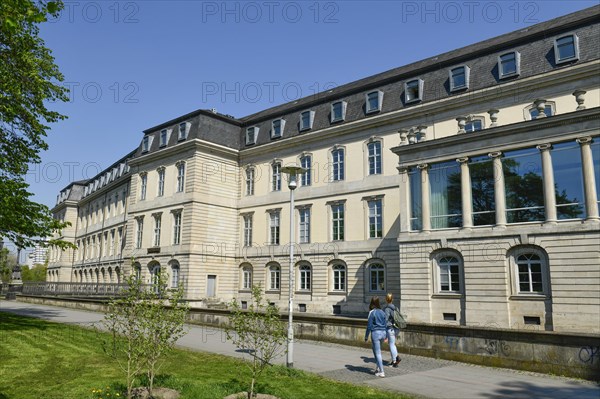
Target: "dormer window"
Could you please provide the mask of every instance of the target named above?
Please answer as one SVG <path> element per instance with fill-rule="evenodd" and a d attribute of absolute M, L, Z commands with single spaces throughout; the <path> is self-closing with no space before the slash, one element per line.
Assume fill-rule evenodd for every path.
<path fill-rule="evenodd" d="M 509 52 L 498 57 L 498 64 L 499 78 L 501 79 L 514 76 L 518 76 L 520 73 L 520 52 Z"/>
<path fill-rule="evenodd" d="M 557 38 L 554 42 L 554 46 L 555 60 L 557 64 L 563 63 L 565 62 L 574 61 L 579 59 L 578 37 L 573 34 Z"/>
<path fill-rule="evenodd" d="M 421 79 L 416 79 L 407 82 L 404 84 L 405 88 L 405 102 L 408 103 L 420 101 L 422 100 L 424 81 Z"/>
<path fill-rule="evenodd" d="M 248 127 L 246 131 L 246 145 L 254 145 L 256 142 L 257 137 L 259 129 L 258 127 Z"/>
<path fill-rule="evenodd" d="M 315 112 L 313 111 L 305 111 L 300 114 L 300 131 L 312 129 L 314 118 Z"/>
<path fill-rule="evenodd" d="M 378 90 L 379 91 L 374 91 L 366 94 L 366 113 L 379 112 L 381 109 L 383 98 L 383 92 Z"/>
<path fill-rule="evenodd" d="M 188 128 L 188 123 L 184 122 L 183 122 L 179 124 L 179 127 L 178 140 L 184 140 L 187 138 Z"/>
<path fill-rule="evenodd" d="M 456 91 L 466 89 L 468 88 L 469 84 L 470 68 L 467 66 L 461 66 L 454 68 L 449 71 L 450 91 Z"/>
<path fill-rule="evenodd" d="M 159 146 L 162 147 L 166 146 L 167 145 L 168 137 L 168 133 L 166 129 L 162 129 L 160 133 L 160 141 Z"/>
<path fill-rule="evenodd" d="M 150 138 L 149 136 L 145 136 L 143 139 L 142 144 L 142 152 L 148 152 L 150 147 Z"/>
<path fill-rule="evenodd" d="M 285 120 L 281 119 L 277 119 L 272 121 L 271 134 L 271 138 L 273 139 L 282 137 L 284 128 L 285 126 Z"/>
<path fill-rule="evenodd" d="M 481 118 L 472 118 L 471 120 L 465 123 L 465 128 L 464 128 L 467 133 L 469 132 L 473 132 L 482 130 L 484 125 L 483 124 L 483 119 Z"/>
<path fill-rule="evenodd" d="M 334 122 L 343 121 L 345 118 L 347 103 L 348 102 L 342 101 L 337 101 L 339 102 L 332 103 L 331 106 L 331 120 L 332 124 Z"/>

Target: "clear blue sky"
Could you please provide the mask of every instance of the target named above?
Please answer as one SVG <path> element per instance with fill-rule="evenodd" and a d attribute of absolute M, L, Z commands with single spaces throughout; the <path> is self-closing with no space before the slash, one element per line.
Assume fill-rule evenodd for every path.
<path fill-rule="evenodd" d="M 49 150 L 42 154 L 42 164 L 33 166 L 27 178 L 37 201 L 52 207 L 59 191 L 71 181 L 91 177 L 137 146 L 145 129 L 198 108 L 215 108 L 220 112 L 239 117 L 325 89 L 330 85 L 339 85 L 595 5 L 599 1 L 441 1 L 437 2 L 407 1 L 250 1 L 246 2 L 198 1 L 78 1 L 67 1 L 61 18 L 42 25 L 41 34 L 65 77 L 65 84 L 71 88 L 71 102 L 52 106 L 69 117 L 53 126 L 48 136 Z"/>

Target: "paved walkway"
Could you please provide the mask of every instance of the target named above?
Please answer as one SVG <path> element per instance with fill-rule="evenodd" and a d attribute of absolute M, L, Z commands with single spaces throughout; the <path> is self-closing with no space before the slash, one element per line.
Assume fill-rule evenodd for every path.
<path fill-rule="evenodd" d="M 540 374 L 484 367 L 449 361 L 409 355 L 402 355 L 402 361 L 398 368 L 385 367 L 386 378 L 379 378 L 373 375 L 375 365 L 372 353 L 369 349 L 304 341 L 297 341 L 294 345 L 294 364 L 296 368 L 319 374 L 333 379 L 432 398 L 463 399 L 535 398 L 544 399 L 600 399 L 600 387 L 593 383 L 571 379 L 555 377 Z M 98 313 L 57 307 L 29 304 L 11 301 L 0 301 L 0 311 L 36 317 L 51 321 L 89 326 L 100 321 L 104 315 Z M 188 334 L 179 341 L 180 346 L 193 349 L 240 357 L 245 356 L 225 339 L 225 334 L 219 329 L 208 327 L 190 325 Z M 285 357 L 278 360 L 284 364 Z"/>

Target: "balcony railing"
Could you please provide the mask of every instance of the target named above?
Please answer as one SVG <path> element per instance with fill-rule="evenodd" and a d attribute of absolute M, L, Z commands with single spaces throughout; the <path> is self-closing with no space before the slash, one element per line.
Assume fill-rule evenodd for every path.
<path fill-rule="evenodd" d="M 119 296 L 123 290 L 127 289 L 127 284 L 123 283 L 86 283 L 64 282 L 24 282 L 22 292 L 25 295 L 56 295 L 65 296 L 88 297 L 112 297 Z"/>

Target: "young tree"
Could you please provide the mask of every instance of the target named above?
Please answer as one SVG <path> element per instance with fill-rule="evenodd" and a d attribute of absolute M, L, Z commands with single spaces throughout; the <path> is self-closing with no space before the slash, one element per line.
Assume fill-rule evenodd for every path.
<path fill-rule="evenodd" d="M 143 313 L 141 318 L 143 334 L 143 342 L 147 373 L 149 384 L 148 388 L 149 396 L 152 397 L 153 386 L 155 377 L 162 366 L 166 355 L 172 351 L 176 343 L 186 332 L 184 325 L 189 309 L 188 304 L 183 302 L 184 291 L 182 287 L 175 289 L 167 289 L 167 279 L 162 273 L 157 276 L 152 288 L 143 292 Z"/>
<path fill-rule="evenodd" d="M 64 79 L 43 40 L 39 36 L 39 24 L 47 20 L 48 16 L 57 16 L 63 5 L 61 1 L 27 0 L 1 0 L 0 8 L 0 239 L 6 237 L 20 248 L 28 247 L 69 225 L 54 219 L 46 206 L 33 202 L 24 177 L 30 165 L 41 162 L 39 152 L 48 148 L 44 139 L 50 123 L 54 123 L 65 118 L 61 113 L 49 110 L 46 106 L 51 101 L 68 101 L 66 89 L 58 84 Z M 64 248 L 74 248 L 74 244 L 59 240 L 51 240 L 48 244 Z"/>
<path fill-rule="evenodd" d="M 183 289 L 169 290 L 166 286 L 166 277 L 161 274 L 154 280 L 152 287 L 143 286 L 140 281 L 132 275 L 125 280 L 127 287 L 122 293 L 122 297 L 112 300 L 109 305 L 109 311 L 105 316 L 103 323 L 104 327 L 112 333 L 109 341 L 104 344 L 105 351 L 112 357 L 116 359 L 119 366 L 126 375 L 128 399 L 132 397 L 134 383 L 139 373 L 146 372 L 149 381 L 148 392 L 151 398 L 155 377 L 163 364 L 164 358 L 173 348 L 178 339 L 185 335 L 184 325 L 189 309 L 188 305 L 182 302 L 183 296 Z"/>
<path fill-rule="evenodd" d="M 253 397 L 256 382 L 264 370 L 279 353 L 285 353 L 285 348 L 281 346 L 287 339 L 286 329 L 280 318 L 278 308 L 269 304 L 264 301 L 260 285 L 253 285 L 252 290 L 252 301 L 247 310 L 243 310 L 235 299 L 230 303 L 231 313 L 229 323 L 225 330 L 227 339 L 232 341 L 234 345 L 250 354 L 252 358 L 248 365 L 252 376 L 248 395 L 248 399 Z"/>
<path fill-rule="evenodd" d="M 136 377 L 141 371 L 145 365 L 144 338 L 145 331 L 142 327 L 142 317 L 146 311 L 143 301 L 143 287 L 140 281 L 132 275 L 125 279 L 126 287 L 122 293 L 124 295 L 109 302 L 109 309 L 104 318 L 102 325 L 112 334 L 108 341 L 103 342 L 103 349 L 110 356 L 115 359 L 118 365 L 125 374 L 127 387 L 127 398 L 131 399 L 133 394 L 133 387 Z"/>

